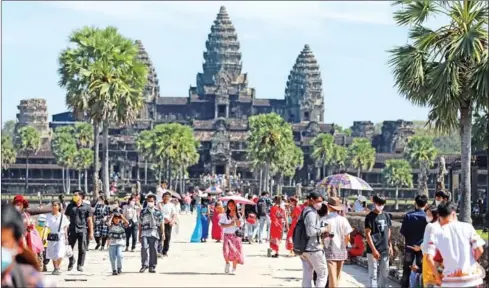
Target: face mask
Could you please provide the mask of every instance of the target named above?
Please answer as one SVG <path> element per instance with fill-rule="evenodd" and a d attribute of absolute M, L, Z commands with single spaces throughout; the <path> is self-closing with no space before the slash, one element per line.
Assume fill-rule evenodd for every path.
<path fill-rule="evenodd" d="M 426 216 L 426 219 L 427 223 L 431 223 L 433 221 L 433 217 Z"/>
<path fill-rule="evenodd" d="M 375 205 L 376 210 L 380 212 L 382 212 L 384 208 L 384 205 Z"/>
<path fill-rule="evenodd" d="M 72 200 L 73 202 L 78 203 L 78 202 L 80 198 L 79 196 L 73 196 Z"/>
<path fill-rule="evenodd" d="M 38 222 L 38 226 L 41 227 L 45 227 L 45 222 Z"/>
<path fill-rule="evenodd" d="M 130 204 L 131 206 L 135 206 L 135 201 L 131 201 Z"/>
<path fill-rule="evenodd" d="M 442 201 L 435 200 L 435 206 L 438 206 L 441 202 Z"/>
<path fill-rule="evenodd" d="M 15 206 L 15 209 L 20 212 L 21 212 L 22 208 L 19 206 Z"/>
<path fill-rule="evenodd" d="M 1 252 L 1 263 L 2 273 L 11 265 L 13 260 L 14 254 L 11 249 L 9 249 L 2 247 Z"/>
<path fill-rule="evenodd" d="M 320 210 L 322 206 L 322 203 L 315 203 L 313 206 L 315 210 Z"/>
<path fill-rule="evenodd" d="M 150 208 L 153 208 L 154 206 L 154 202 L 147 202 L 147 206 Z"/>

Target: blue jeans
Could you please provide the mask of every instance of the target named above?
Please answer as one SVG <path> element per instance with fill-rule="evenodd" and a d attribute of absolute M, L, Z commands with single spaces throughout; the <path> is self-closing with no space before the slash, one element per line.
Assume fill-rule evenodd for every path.
<path fill-rule="evenodd" d="M 252 224 L 246 222 L 246 237 L 248 237 L 250 241 L 252 240 L 256 237 L 258 230 L 258 223 Z"/>
<path fill-rule="evenodd" d="M 110 260 L 113 272 L 114 271 L 120 270 L 122 269 L 122 265 L 123 255 L 122 256 L 123 249 L 123 245 L 110 245 L 109 248 L 109 252 Z"/>
<path fill-rule="evenodd" d="M 367 254 L 368 266 L 369 286 L 374 288 L 379 287 L 387 287 L 387 282 L 389 270 L 389 255 L 381 255 L 379 260 L 374 259 L 372 253 Z"/>
<path fill-rule="evenodd" d="M 258 236 L 258 240 L 261 241 L 263 240 L 263 234 L 265 226 L 266 224 L 267 234 L 266 239 L 269 240 L 269 235 L 270 219 L 268 215 L 266 217 L 262 216 L 260 216 L 259 221 Z"/>

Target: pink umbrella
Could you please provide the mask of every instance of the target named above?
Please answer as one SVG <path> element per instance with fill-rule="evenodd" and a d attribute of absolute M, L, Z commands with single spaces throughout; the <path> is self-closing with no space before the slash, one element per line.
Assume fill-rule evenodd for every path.
<path fill-rule="evenodd" d="M 205 191 L 206 193 L 211 194 L 221 194 L 223 192 L 221 188 L 214 186 L 212 186 L 208 188 Z"/>
<path fill-rule="evenodd" d="M 252 201 L 253 200 L 249 200 L 241 196 L 237 195 L 232 195 L 234 196 L 229 196 L 221 197 L 220 200 L 223 201 L 227 201 L 225 202 L 232 200 L 237 204 L 244 204 L 251 205 L 255 205 L 257 204 Z"/>

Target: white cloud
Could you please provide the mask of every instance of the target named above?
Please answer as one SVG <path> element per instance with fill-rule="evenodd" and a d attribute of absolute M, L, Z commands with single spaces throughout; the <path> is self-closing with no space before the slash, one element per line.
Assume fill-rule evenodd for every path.
<path fill-rule="evenodd" d="M 316 26 L 318 22 L 329 19 L 349 22 L 379 24 L 392 24 L 392 9 L 389 2 L 370 2 L 366 1 L 352 2 L 304 2 L 300 1 L 294 2 L 274 2 L 270 1 L 236 2 L 223 1 L 207 2 L 202 1 L 196 2 L 187 1 L 177 2 L 142 2 L 126 1 L 116 2 L 96 1 L 90 2 L 68 1 L 50 2 L 56 6 L 62 8 L 92 13 L 97 13 L 112 17 L 120 17 L 128 19 L 152 20 L 157 19 L 177 24 L 194 21 L 198 18 L 212 19 L 218 11 L 221 5 L 226 6 L 232 19 L 237 19 L 258 21 L 280 27 L 289 26 L 302 27 Z"/>

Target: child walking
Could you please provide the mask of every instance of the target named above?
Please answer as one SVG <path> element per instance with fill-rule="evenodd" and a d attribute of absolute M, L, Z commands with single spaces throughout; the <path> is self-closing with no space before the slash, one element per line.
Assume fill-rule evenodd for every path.
<path fill-rule="evenodd" d="M 109 244 L 109 252 L 110 260 L 113 272 L 112 275 L 117 275 L 122 273 L 122 263 L 123 255 L 122 257 L 123 248 L 125 245 L 125 229 L 129 223 L 125 217 L 118 212 L 112 214 L 108 224 L 109 228 L 108 238 Z"/>
<path fill-rule="evenodd" d="M 46 254 L 46 249 L 48 245 L 47 239 L 49 232 L 50 234 L 50 230 L 46 225 L 46 215 L 42 214 L 38 216 L 37 223 L 36 227 L 35 227 L 43 243 L 44 249 L 38 256 L 40 264 L 42 265 L 42 270 L 43 272 L 47 272 L 47 264 L 49 263 L 49 259 L 47 259 Z"/>

